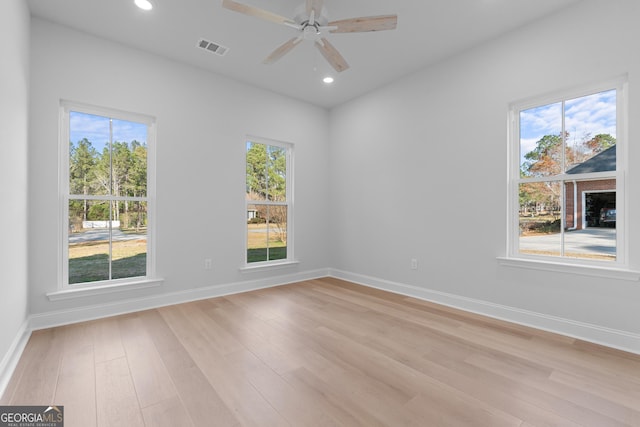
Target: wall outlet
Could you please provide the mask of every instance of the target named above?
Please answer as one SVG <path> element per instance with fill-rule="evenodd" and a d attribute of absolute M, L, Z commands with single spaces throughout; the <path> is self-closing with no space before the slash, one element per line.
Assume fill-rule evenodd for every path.
<path fill-rule="evenodd" d="M 412 270 L 416 270 L 418 267 L 418 260 L 416 258 L 412 258 L 410 262 L 410 267 Z"/>
<path fill-rule="evenodd" d="M 204 262 L 204 266 L 205 270 L 211 270 L 212 268 L 212 259 L 205 259 Z"/>

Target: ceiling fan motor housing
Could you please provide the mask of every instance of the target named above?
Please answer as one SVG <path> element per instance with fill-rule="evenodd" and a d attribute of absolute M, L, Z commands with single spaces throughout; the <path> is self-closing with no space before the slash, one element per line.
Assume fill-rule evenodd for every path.
<path fill-rule="evenodd" d="M 303 23 L 302 22 L 303 27 L 302 31 L 305 40 L 315 40 L 320 36 L 321 32 L 319 28 L 319 26 L 317 22 L 312 25 L 307 22 Z"/>

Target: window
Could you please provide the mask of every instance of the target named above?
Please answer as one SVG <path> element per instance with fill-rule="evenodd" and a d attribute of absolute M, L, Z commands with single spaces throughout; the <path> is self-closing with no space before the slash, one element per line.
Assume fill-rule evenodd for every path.
<path fill-rule="evenodd" d="M 152 276 L 152 238 L 153 206 L 152 202 L 153 182 L 150 170 L 154 140 L 154 120 L 146 116 L 64 102 L 61 106 L 61 178 L 60 187 L 62 191 L 62 288 L 68 287 L 97 286 L 143 279 Z"/>
<path fill-rule="evenodd" d="M 583 90 L 568 92 L 565 96 L 544 98 L 511 106 L 510 224 L 509 256 L 521 258 L 545 259 L 564 263 L 609 266 L 625 265 L 624 236 L 624 170 L 625 166 L 624 149 L 625 85 L 622 80 Z"/>
<path fill-rule="evenodd" d="M 246 219 L 247 223 L 246 234 L 246 263 L 254 265 L 271 264 L 291 260 L 293 256 L 291 241 L 292 207 L 291 195 L 292 191 L 291 179 L 292 173 L 291 159 L 292 145 L 284 143 L 254 139 L 246 141 Z"/>

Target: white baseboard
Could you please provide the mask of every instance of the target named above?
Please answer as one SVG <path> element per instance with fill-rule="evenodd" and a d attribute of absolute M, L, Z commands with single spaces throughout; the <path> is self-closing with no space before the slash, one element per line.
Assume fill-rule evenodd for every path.
<path fill-rule="evenodd" d="M 31 333 L 29 326 L 28 320 L 25 320 L 21 326 L 12 343 L 7 352 L 0 363 L 0 397 L 3 395 L 16 368 L 25 347 L 30 337 Z"/>
<path fill-rule="evenodd" d="M 640 354 L 640 335 L 625 331 L 617 330 L 591 324 L 516 308 L 442 292 L 385 280 L 363 275 L 334 269 L 330 269 L 329 274 L 333 277 L 370 287 L 392 292 L 479 314 L 498 319 L 555 333 L 633 353 Z"/>
<path fill-rule="evenodd" d="M 134 312 L 187 302 L 239 293 L 324 277 L 329 276 L 328 269 L 315 270 L 233 283 L 209 286 L 133 299 L 129 299 L 105 304 L 86 306 L 64 310 L 34 314 L 29 317 L 29 326 L 31 330 L 35 330 L 58 326 Z"/>

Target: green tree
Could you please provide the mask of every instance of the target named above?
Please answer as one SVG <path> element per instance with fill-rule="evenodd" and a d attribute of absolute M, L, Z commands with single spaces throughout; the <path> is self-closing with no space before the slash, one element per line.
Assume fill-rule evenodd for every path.
<path fill-rule="evenodd" d="M 126 184 L 127 195 L 135 197 L 146 196 L 147 188 L 147 146 L 135 140 L 131 142 L 131 148 L 130 165 L 128 171 L 128 178 Z M 136 231 L 144 225 L 146 217 L 146 204 L 139 202 L 134 202 L 135 224 Z M 129 210 L 128 204 L 126 209 Z"/>
<path fill-rule="evenodd" d="M 111 195 L 111 154 L 109 146 L 105 146 L 102 151 L 102 152 L 97 155 L 94 170 L 95 181 L 94 182 L 94 186 L 96 194 L 103 195 Z"/>
<path fill-rule="evenodd" d="M 555 175 L 561 173 L 562 155 L 562 149 L 563 143 L 561 135 L 545 135 L 536 143 L 536 147 L 531 151 L 523 155 L 526 161 L 523 165 L 523 171 L 526 176 L 546 176 Z"/>
<path fill-rule="evenodd" d="M 286 201 L 286 149 L 275 146 L 268 146 L 264 144 L 250 143 L 247 153 L 246 171 L 247 179 L 247 193 L 254 193 L 254 200 Z"/>
<path fill-rule="evenodd" d="M 564 162 L 569 161 L 575 157 L 575 150 L 568 149 L 565 143 L 569 136 L 566 132 L 564 141 L 561 135 L 544 135 L 537 143 L 534 149 L 523 156 L 527 160 L 522 166 L 521 177 L 540 177 L 557 175 L 563 173 L 563 146 L 564 148 Z M 520 212 L 527 213 L 531 208 L 535 212 L 542 210 L 555 213 L 559 209 L 560 197 L 558 186 L 551 182 L 540 182 L 521 185 L 519 193 L 520 205 Z"/>
<path fill-rule="evenodd" d="M 91 186 L 96 194 L 133 197 L 144 197 L 147 193 L 147 146 L 143 143 L 135 140 L 130 143 L 117 141 L 106 147 L 98 154 L 94 149 L 94 159 L 92 167 L 92 179 Z M 111 203 L 111 219 L 120 220 L 124 227 L 128 228 L 133 222 L 138 230 L 146 224 L 146 203 L 114 200 Z"/>
<path fill-rule="evenodd" d="M 126 195 L 129 179 L 129 173 L 132 162 L 132 154 L 127 143 L 117 141 L 112 144 L 111 151 L 111 194 L 117 197 Z M 117 200 L 113 200 L 112 204 L 113 214 L 112 218 L 115 220 L 120 220 L 121 203 Z M 123 207 L 123 212 L 128 213 L 128 202 L 124 202 Z"/>
<path fill-rule="evenodd" d="M 251 200 L 267 200 L 267 183 L 268 179 L 267 164 L 267 146 L 263 144 L 250 143 L 246 155 L 246 176 L 247 194 L 251 195 Z"/>
<path fill-rule="evenodd" d="M 97 152 L 90 142 L 85 137 L 75 145 L 70 141 L 69 171 L 70 179 L 70 194 L 78 194 L 89 195 L 95 180 L 95 171 Z M 87 220 L 88 208 L 87 200 L 86 199 L 81 202 L 74 202 L 77 209 L 80 203 L 82 220 Z"/>
<path fill-rule="evenodd" d="M 146 195 L 147 181 L 147 149 L 146 145 L 135 140 L 131 142 L 130 152 L 131 150 L 130 163 L 126 185 L 127 195 L 135 197 Z"/>
<path fill-rule="evenodd" d="M 286 150 L 281 147 L 270 146 L 268 150 L 268 164 L 267 168 L 268 174 L 268 191 L 270 199 L 276 201 L 286 201 Z"/>
<path fill-rule="evenodd" d="M 591 138 L 584 142 L 584 144 L 589 150 L 595 154 L 602 152 L 616 144 L 616 138 L 609 134 L 598 134 L 592 138 Z"/>

